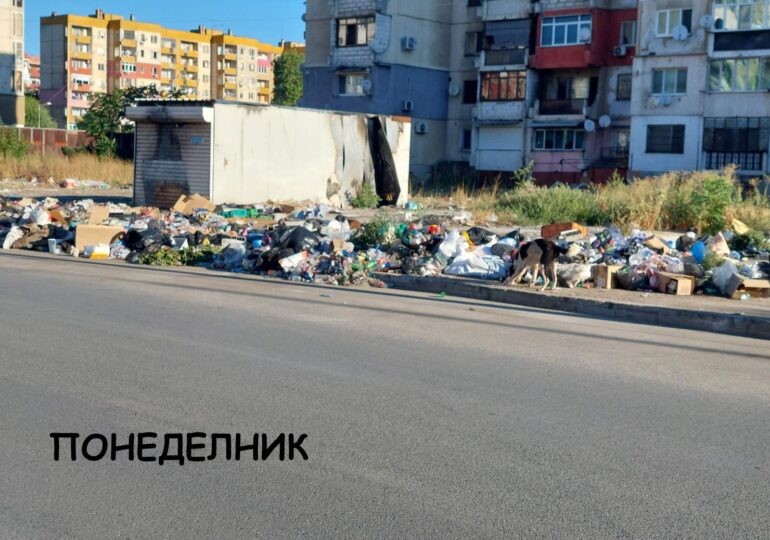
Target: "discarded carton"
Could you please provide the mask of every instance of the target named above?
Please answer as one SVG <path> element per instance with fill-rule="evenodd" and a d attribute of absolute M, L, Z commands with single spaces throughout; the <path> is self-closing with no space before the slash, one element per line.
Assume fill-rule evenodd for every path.
<path fill-rule="evenodd" d="M 654 236 L 652 236 L 643 242 L 644 246 L 654 251 L 666 254 L 670 253 L 670 247 L 660 239 Z"/>
<path fill-rule="evenodd" d="M 594 267 L 594 287 L 602 289 L 616 289 L 620 288 L 617 278 L 617 272 L 623 268 L 621 265 L 598 265 Z"/>
<path fill-rule="evenodd" d="M 576 231 L 582 238 L 586 238 L 588 235 L 588 228 L 577 223 L 571 222 L 573 223 L 565 223 L 546 225 L 541 228 L 541 237 L 545 239 L 552 239 L 557 237 L 562 233 L 569 231 Z"/>
<path fill-rule="evenodd" d="M 770 298 L 770 280 L 752 279 L 734 273 L 725 290 L 726 294 L 733 299 L 738 299 L 744 294 L 748 293 L 753 298 Z"/>
<path fill-rule="evenodd" d="M 89 208 L 88 217 L 86 223 L 92 225 L 99 225 L 108 219 L 110 214 L 109 207 L 100 205 L 94 205 Z"/>
<path fill-rule="evenodd" d="M 212 212 L 215 210 L 216 206 L 212 204 L 208 198 L 197 193 L 192 195 L 182 195 L 180 197 L 172 208 L 172 211 L 186 215 L 190 215 L 199 209 L 203 209 Z"/>
<path fill-rule="evenodd" d="M 736 234 L 740 235 L 744 235 L 748 233 L 750 229 L 746 224 L 737 219 L 733 219 L 731 223 L 733 229 Z"/>
<path fill-rule="evenodd" d="M 60 225 L 67 226 L 69 224 L 68 220 L 62 213 L 60 209 L 55 208 L 48 211 L 52 222 Z"/>
<path fill-rule="evenodd" d="M 101 244 L 111 244 L 113 239 L 118 235 L 125 232 L 123 227 L 83 224 L 79 224 L 75 231 L 75 247 L 79 252 L 83 252 L 87 246 L 95 246 Z"/>
<path fill-rule="evenodd" d="M 656 288 L 659 292 L 677 295 L 692 295 L 696 286 L 696 282 L 694 277 L 686 275 L 663 272 L 658 272 L 655 274 L 657 279 L 656 284 Z"/>

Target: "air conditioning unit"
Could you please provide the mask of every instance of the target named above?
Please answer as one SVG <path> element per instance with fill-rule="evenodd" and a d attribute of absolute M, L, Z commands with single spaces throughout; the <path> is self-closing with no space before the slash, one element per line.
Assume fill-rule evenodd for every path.
<path fill-rule="evenodd" d="M 404 100 L 402 103 L 402 110 L 405 112 L 412 112 L 414 109 L 414 102 L 411 100 Z"/>
<path fill-rule="evenodd" d="M 618 57 L 625 57 L 628 53 L 626 45 L 618 45 L 613 48 L 613 56 Z"/>
<path fill-rule="evenodd" d="M 401 44 L 402 50 L 407 51 L 411 51 L 415 49 L 417 45 L 417 40 L 413 37 L 402 37 Z"/>
<path fill-rule="evenodd" d="M 428 130 L 428 125 L 424 122 L 419 122 L 415 124 L 415 133 L 420 134 L 426 134 Z"/>

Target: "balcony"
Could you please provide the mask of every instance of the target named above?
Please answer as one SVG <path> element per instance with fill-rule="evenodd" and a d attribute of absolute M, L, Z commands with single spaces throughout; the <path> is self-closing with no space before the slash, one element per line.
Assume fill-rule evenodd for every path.
<path fill-rule="evenodd" d="M 228 75 L 233 76 L 237 75 L 237 71 L 236 68 L 232 67 L 226 67 L 224 70 L 225 75 Z"/>
<path fill-rule="evenodd" d="M 199 54 L 197 50 L 191 49 L 184 50 L 183 48 L 181 55 L 184 57 L 191 58 L 198 58 Z"/>
<path fill-rule="evenodd" d="M 129 63 L 136 63 L 138 58 L 134 55 L 125 54 L 120 57 L 122 62 Z"/>
<path fill-rule="evenodd" d="M 543 116 L 577 116 L 584 117 L 586 113 L 586 99 L 544 99 L 538 101 L 536 105 L 536 115 Z"/>
<path fill-rule="evenodd" d="M 136 39 L 130 38 L 123 38 L 121 41 L 121 45 L 125 47 L 133 48 L 137 48 L 137 43 Z"/>
<path fill-rule="evenodd" d="M 258 92 L 261 96 L 262 95 L 270 96 L 271 92 L 271 91 L 269 87 L 263 87 L 258 89 Z"/>
<path fill-rule="evenodd" d="M 80 36 L 76 36 L 74 41 L 78 44 L 91 44 L 92 40 L 91 36 L 86 35 L 82 35 Z"/>
<path fill-rule="evenodd" d="M 520 122 L 524 119 L 526 110 L 524 101 L 481 101 L 473 110 L 474 120 L 481 124 L 499 124 L 516 123 Z"/>
<path fill-rule="evenodd" d="M 219 57 L 220 60 L 235 61 L 237 60 L 237 51 L 233 50 L 225 50 L 224 52 L 220 52 Z"/>
<path fill-rule="evenodd" d="M 89 94 L 92 90 L 92 86 L 89 84 L 85 84 L 81 83 L 73 82 L 72 86 L 72 90 L 75 92 L 89 92 Z"/>
<path fill-rule="evenodd" d="M 197 73 L 199 70 L 198 66 L 193 64 L 182 64 L 182 70 L 192 73 Z"/>
<path fill-rule="evenodd" d="M 765 152 L 704 152 L 704 168 L 710 170 L 717 170 L 722 169 L 729 165 L 736 165 L 738 168 L 738 172 L 763 172 L 765 167 Z"/>
<path fill-rule="evenodd" d="M 176 55 L 176 47 L 163 45 L 161 48 L 161 53 L 165 55 Z"/>
<path fill-rule="evenodd" d="M 92 53 L 90 52 L 80 51 L 76 50 L 71 53 L 71 57 L 74 59 L 87 60 L 91 60 L 92 58 Z"/>
<path fill-rule="evenodd" d="M 237 83 L 235 82 L 224 82 L 224 85 L 223 85 L 226 90 L 237 90 Z"/>
<path fill-rule="evenodd" d="M 512 2 L 509 0 L 485 0 L 479 8 L 477 13 L 482 20 L 487 21 L 509 19 L 524 19 L 529 17 L 532 10 L 533 4 L 526 2 Z"/>
<path fill-rule="evenodd" d="M 161 83 L 165 85 L 171 84 L 173 78 L 169 77 L 163 77 L 162 75 L 161 79 Z"/>
<path fill-rule="evenodd" d="M 171 63 L 166 61 L 162 61 L 161 64 L 162 69 L 173 69 L 176 67 L 174 63 Z"/>
<path fill-rule="evenodd" d="M 197 88 L 198 84 L 198 81 L 194 79 L 188 79 L 184 78 L 186 79 L 182 79 L 182 86 L 194 88 Z"/>
<path fill-rule="evenodd" d="M 491 50 L 483 51 L 481 58 L 481 65 L 485 67 L 515 66 L 521 66 L 526 65 L 527 57 L 527 49 L 502 49 L 500 50 Z"/>

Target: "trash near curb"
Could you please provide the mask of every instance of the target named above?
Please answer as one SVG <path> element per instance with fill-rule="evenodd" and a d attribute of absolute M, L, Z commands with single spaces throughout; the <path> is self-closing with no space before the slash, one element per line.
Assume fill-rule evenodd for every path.
<path fill-rule="evenodd" d="M 378 278 L 391 288 L 439 295 L 443 297 L 455 297 L 509 304 L 539 309 L 566 312 L 592 317 L 620 320 L 626 322 L 717 333 L 735 336 L 770 340 L 770 317 L 766 317 L 635 304 L 594 299 L 548 295 L 519 289 L 508 289 L 503 287 L 448 278 L 435 278 L 390 274 L 378 274 Z"/>

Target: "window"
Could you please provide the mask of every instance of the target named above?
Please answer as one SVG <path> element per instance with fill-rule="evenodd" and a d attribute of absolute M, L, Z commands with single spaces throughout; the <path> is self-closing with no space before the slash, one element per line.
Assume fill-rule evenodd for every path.
<path fill-rule="evenodd" d="M 656 33 L 658 37 L 672 37 L 673 29 L 679 26 L 684 26 L 690 33 L 692 30 L 692 9 L 671 9 L 669 10 L 662 10 L 657 12 L 657 18 Z"/>
<path fill-rule="evenodd" d="M 13 18 L 13 35 L 17 37 L 23 37 L 23 14 L 15 14 Z"/>
<path fill-rule="evenodd" d="M 479 54 L 483 49 L 484 40 L 484 36 L 482 32 L 467 32 L 465 39 L 465 56 L 474 56 Z"/>
<path fill-rule="evenodd" d="M 158 36 L 156 35 L 152 35 L 150 39 L 151 43 L 153 44 L 157 44 L 158 42 Z"/>
<path fill-rule="evenodd" d="M 204 69 L 208 69 L 209 67 L 209 62 L 205 60 L 203 61 L 202 62 L 202 66 Z"/>
<path fill-rule="evenodd" d="M 207 75 L 203 75 L 202 77 L 202 81 L 205 83 L 209 83 L 210 81 L 209 76 Z"/>
<path fill-rule="evenodd" d="M 339 75 L 339 94 L 349 96 L 360 96 L 366 94 L 366 87 L 370 77 L 365 73 L 348 73 L 350 74 Z"/>
<path fill-rule="evenodd" d="M 616 101 L 628 101 L 631 99 L 632 91 L 632 74 L 627 73 L 625 74 L 619 74 L 617 78 Z"/>
<path fill-rule="evenodd" d="M 255 65 L 254 63 L 250 63 L 249 66 L 249 71 L 255 72 Z"/>
<path fill-rule="evenodd" d="M 714 92 L 761 91 L 770 90 L 770 56 L 761 58 L 750 58 L 715 60 L 710 62 L 709 69 L 709 91 Z"/>
<path fill-rule="evenodd" d="M 470 151 L 472 146 L 472 129 L 463 129 L 461 133 L 461 144 L 460 149 L 463 151 Z"/>
<path fill-rule="evenodd" d="M 338 28 L 338 47 L 356 46 L 360 46 L 369 44 L 375 36 L 375 17 L 371 17 L 342 19 L 337 20 Z"/>
<path fill-rule="evenodd" d="M 468 0 L 467 3 L 467 7 L 480 7 L 482 4 L 482 0 Z"/>
<path fill-rule="evenodd" d="M 592 28 L 592 21 L 590 13 L 589 15 L 581 15 L 554 17 L 547 17 L 543 18 L 542 26 L 541 41 L 541 46 L 555 46 L 574 45 L 590 41 L 590 36 Z M 581 40 L 581 32 L 585 32 L 587 28 L 589 40 Z"/>
<path fill-rule="evenodd" d="M 584 134 L 583 130 L 567 129 L 539 129 L 535 131 L 535 150 L 554 150 L 558 151 L 583 150 Z"/>
<path fill-rule="evenodd" d="M 589 77 L 558 77 L 556 78 L 546 79 L 543 84 L 544 90 L 543 99 L 548 100 L 573 100 L 586 99 L 589 97 L 590 83 Z"/>
<path fill-rule="evenodd" d="M 100 62 L 97 66 L 98 71 L 102 71 L 101 72 L 105 71 L 105 64 L 101 63 Z"/>
<path fill-rule="evenodd" d="M 210 48 L 208 45 L 204 45 L 203 47 L 202 45 L 202 53 L 205 54 L 210 54 Z"/>
<path fill-rule="evenodd" d="M 482 72 L 481 79 L 481 101 L 505 101 L 524 100 L 526 96 L 526 71 L 505 71 L 501 72 Z"/>
<path fill-rule="evenodd" d="M 152 67 L 152 74 L 153 76 L 157 76 L 158 75 L 158 71 L 157 67 Z"/>
<path fill-rule="evenodd" d="M 635 46 L 636 42 L 636 33 L 637 25 L 636 21 L 621 21 L 620 38 L 620 44 L 623 45 Z"/>
<path fill-rule="evenodd" d="M 687 86 L 687 68 L 669 68 L 665 69 L 653 69 L 653 83 L 652 90 L 653 94 L 686 94 Z"/>
<path fill-rule="evenodd" d="M 770 1 L 766 0 L 714 0 L 714 19 L 721 21 L 721 24 L 715 26 L 715 30 L 744 30 L 770 28 Z"/>
<path fill-rule="evenodd" d="M 127 63 L 121 63 L 121 68 L 123 72 L 131 73 L 136 72 L 136 66 L 135 64 Z"/>
<path fill-rule="evenodd" d="M 685 125 L 649 125 L 647 128 L 646 153 L 675 154 L 684 154 L 684 145 Z"/>
<path fill-rule="evenodd" d="M 158 59 L 158 55 L 157 51 L 153 51 L 152 55 L 153 59 Z"/>
<path fill-rule="evenodd" d="M 468 80 L 464 82 L 463 91 L 463 104 L 475 104 L 478 99 L 478 82 L 475 78 L 474 80 Z"/>

